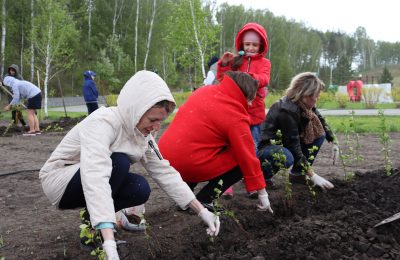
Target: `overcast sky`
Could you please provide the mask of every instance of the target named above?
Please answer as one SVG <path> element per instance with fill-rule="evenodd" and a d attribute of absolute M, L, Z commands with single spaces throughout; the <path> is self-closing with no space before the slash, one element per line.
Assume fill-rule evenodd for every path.
<path fill-rule="evenodd" d="M 226 2 L 230 5 L 238 5 L 242 4 L 247 9 L 251 8 L 256 9 L 267 9 L 272 12 L 275 16 L 284 16 L 288 19 L 293 19 L 299 22 L 303 22 L 307 26 L 320 30 L 324 32 L 327 30 L 334 31 L 340 31 L 350 35 L 354 33 L 357 27 L 361 26 L 365 28 L 368 36 L 375 41 L 400 42 L 400 0 L 380 0 L 376 1 L 366 0 L 268 0 L 217 0 L 217 5 Z"/>

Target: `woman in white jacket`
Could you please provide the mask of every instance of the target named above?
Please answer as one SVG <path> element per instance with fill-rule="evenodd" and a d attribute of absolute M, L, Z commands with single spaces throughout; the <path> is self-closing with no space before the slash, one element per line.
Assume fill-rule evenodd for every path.
<path fill-rule="evenodd" d="M 181 178 L 179 174 L 158 152 L 152 132 L 159 130 L 160 125 L 175 108 L 175 102 L 167 85 L 157 74 L 147 71 L 141 71 L 132 76 L 122 89 L 118 98 L 116 107 L 100 108 L 91 114 L 68 132 L 42 168 L 39 175 L 44 192 L 51 202 L 60 209 L 69 209 L 81 207 L 87 207 L 90 217 L 90 221 L 93 227 L 100 231 L 104 240 L 103 247 L 109 259 L 119 259 L 114 238 L 113 229 L 116 219 L 115 212 L 122 209 L 142 204 L 148 199 L 150 192 L 149 184 L 143 176 L 136 174 L 129 173 L 129 167 L 131 163 L 140 162 L 155 181 L 181 208 L 193 208 L 208 226 L 207 233 L 214 237 L 218 234 L 220 225 L 218 217 L 204 208 L 187 185 Z"/>

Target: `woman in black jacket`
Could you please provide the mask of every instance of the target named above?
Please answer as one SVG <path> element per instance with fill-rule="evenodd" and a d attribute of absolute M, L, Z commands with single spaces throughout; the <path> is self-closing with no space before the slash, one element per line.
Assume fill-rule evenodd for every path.
<path fill-rule="evenodd" d="M 259 151 L 258 156 L 261 161 L 265 178 L 270 185 L 273 184 L 271 180 L 273 174 L 280 170 L 279 162 L 283 163 L 284 167 L 288 168 L 293 165 L 289 177 L 292 182 L 305 182 L 306 177 L 310 179 L 313 184 L 325 189 L 330 189 L 334 187 L 332 183 L 315 173 L 312 169 L 313 162 L 325 139 L 333 144 L 332 148 L 334 164 L 338 157 L 338 148 L 335 137 L 325 120 L 315 106 L 321 91 L 324 87 L 324 83 L 313 73 L 309 72 L 305 72 L 297 75 L 293 78 L 285 96 L 272 105 L 262 125 L 262 131 L 261 140 L 258 147 Z M 287 159 L 282 162 L 276 156 L 281 150 Z"/>

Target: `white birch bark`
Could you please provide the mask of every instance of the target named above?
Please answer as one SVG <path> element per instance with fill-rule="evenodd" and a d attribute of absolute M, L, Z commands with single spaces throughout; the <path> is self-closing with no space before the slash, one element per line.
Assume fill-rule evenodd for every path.
<path fill-rule="evenodd" d="M 48 36 L 46 48 L 45 63 L 45 70 L 44 87 L 43 85 L 44 91 L 44 108 L 45 116 L 47 119 L 48 115 L 48 105 L 47 107 L 48 101 L 48 85 L 50 72 L 51 62 L 52 61 L 51 52 L 52 44 L 51 46 L 52 32 L 52 21 L 50 17 L 49 22 Z"/>
<path fill-rule="evenodd" d="M 23 26 L 24 24 L 22 19 L 21 30 L 21 42 L 20 59 L 20 74 L 23 75 L 23 61 L 24 45 L 24 28 Z"/>
<path fill-rule="evenodd" d="M 119 5 L 120 0 L 115 0 L 114 3 L 114 13 L 112 23 L 112 38 L 115 39 L 116 37 L 116 25 L 120 16 L 121 16 L 122 9 L 124 5 L 124 0 L 121 0 L 121 2 Z"/>
<path fill-rule="evenodd" d="M 0 75 L 4 75 L 5 59 L 5 50 L 6 32 L 6 0 L 3 0 L 2 3 L 2 27 L 1 46 L 1 68 Z"/>
<path fill-rule="evenodd" d="M 34 43 L 32 39 L 31 40 L 31 47 L 30 45 L 31 51 L 30 69 L 30 75 L 31 73 L 30 80 L 32 82 L 33 82 L 35 74 L 35 54 Z M 34 28 L 34 0 L 31 0 L 31 29 L 33 32 Z"/>
<path fill-rule="evenodd" d="M 146 49 L 146 51 L 144 61 L 143 69 L 146 70 L 148 56 L 149 54 L 151 41 L 152 35 L 152 31 L 155 18 L 156 10 L 156 0 L 153 0 L 153 10 L 151 19 L 150 24 L 150 25 L 147 42 Z"/>
<path fill-rule="evenodd" d="M 189 0 L 190 9 L 192 18 L 192 22 L 193 26 L 195 40 L 197 45 L 200 58 L 201 62 L 202 74 L 203 78 L 206 78 L 206 74 L 204 66 L 204 52 L 203 52 L 201 44 L 199 40 L 197 28 L 196 23 L 196 19 L 193 5 L 192 0 Z"/>
<path fill-rule="evenodd" d="M 93 0 L 87 0 L 87 4 L 88 20 L 88 43 L 90 47 L 91 38 L 91 34 L 92 26 L 91 22 L 92 14 L 94 8 L 93 7 Z"/>
<path fill-rule="evenodd" d="M 134 53 L 134 71 L 136 74 L 137 70 L 137 57 L 138 39 L 138 26 L 139 14 L 140 0 L 137 0 L 136 13 L 135 30 L 135 36 Z"/>

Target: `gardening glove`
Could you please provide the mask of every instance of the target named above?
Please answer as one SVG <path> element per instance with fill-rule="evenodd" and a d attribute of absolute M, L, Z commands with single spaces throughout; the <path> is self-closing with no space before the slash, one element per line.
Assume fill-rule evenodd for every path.
<path fill-rule="evenodd" d="M 334 166 L 337 162 L 338 162 L 340 153 L 339 152 L 339 148 L 338 144 L 333 143 L 332 148 L 332 162 Z"/>
<path fill-rule="evenodd" d="M 122 212 L 121 211 L 120 220 L 118 223 L 124 230 L 131 231 L 144 231 L 146 228 L 146 222 L 144 218 L 140 220 L 140 223 L 136 224 L 129 222 L 129 221 L 126 215 Z"/>
<path fill-rule="evenodd" d="M 117 251 L 117 246 L 115 240 L 105 240 L 102 246 L 104 251 L 105 251 L 106 257 L 105 255 L 105 260 L 118 260 L 120 259 Z"/>
<path fill-rule="evenodd" d="M 219 232 L 220 227 L 220 223 L 219 216 L 212 213 L 205 208 L 203 208 L 198 214 L 203 221 L 208 225 L 208 227 L 206 231 L 208 235 L 213 236 L 217 236 Z"/>
<path fill-rule="evenodd" d="M 313 184 L 318 186 L 322 188 L 323 190 L 330 189 L 334 188 L 334 185 L 332 183 L 320 176 L 315 173 L 313 173 L 313 174 L 310 178 L 310 179 L 313 183 Z"/>
<path fill-rule="evenodd" d="M 258 209 L 264 211 L 268 210 L 271 213 L 273 213 L 273 211 L 270 205 L 270 202 L 268 198 L 268 193 L 262 195 L 258 194 L 258 198 L 260 203 L 257 205 Z"/>

